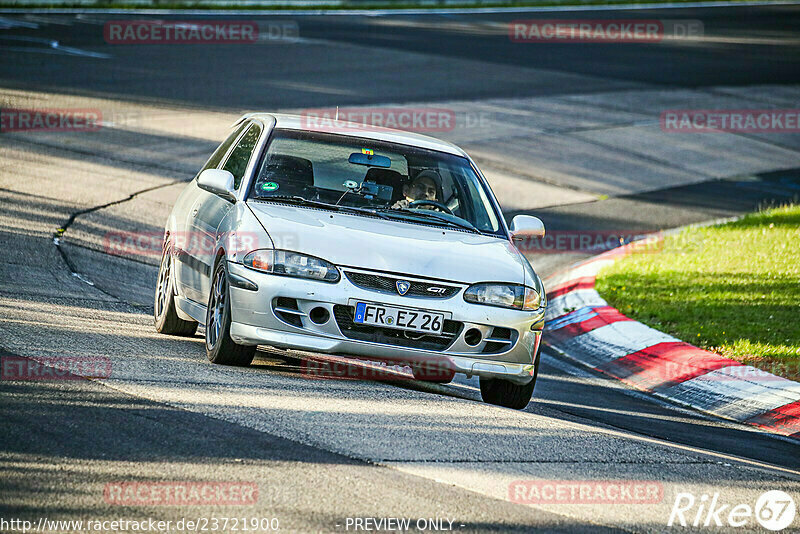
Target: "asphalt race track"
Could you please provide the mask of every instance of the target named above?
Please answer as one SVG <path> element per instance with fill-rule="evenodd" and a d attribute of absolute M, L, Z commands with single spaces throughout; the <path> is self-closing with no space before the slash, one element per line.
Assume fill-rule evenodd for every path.
<path fill-rule="evenodd" d="M 159 235 L 174 200 L 243 111 L 408 106 L 448 108 L 458 125 L 433 134 L 462 144 L 484 169 L 508 215 L 528 213 L 542 217 L 549 230 L 657 230 L 741 214 L 765 204 L 788 201 L 800 195 L 800 136 L 796 134 L 669 134 L 658 127 L 661 110 L 687 108 L 797 108 L 800 95 L 800 6 L 781 6 L 593 12 L 390 15 L 229 15 L 228 19 L 256 21 L 262 30 L 283 22 L 298 30 L 288 38 L 233 45 L 111 45 L 103 40 L 104 23 L 143 15 L 1 13 L 0 18 L 0 108 L 99 110 L 104 126 L 96 131 L 3 131 L 0 143 L 0 357 L 92 356 L 111 358 L 111 376 L 94 380 L 0 381 L 0 519 L 41 520 L 183 519 L 217 517 L 277 518 L 285 532 L 353 532 L 353 518 L 440 519 L 452 531 L 664 531 L 678 492 L 713 496 L 728 504 L 753 503 L 766 490 L 800 493 L 800 448 L 797 443 L 668 405 L 545 353 L 533 401 L 523 412 L 481 404 L 477 381 L 460 378 L 446 387 L 400 378 L 391 381 L 315 380 L 302 375 L 305 354 L 262 348 L 249 369 L 210 366 L 204 355 L 201 329 L 192 340 L 158 335 L 152 325 L 152 299 L 159 257 L 152 253 L 110 254 L 109 238 L 115 231 Z M 701 20 L 703 36 L 652 43 L 516 43 L 508 38 L 509 21 L 532 18 Z M 257 501 L 245 505 L 121 506 L 103 494 L 110 484 L 159 481 L 244 482 L 258 485 Z M 519 504 L 508 493 L 514 480 L 655 481 L 664 495 L 649 504 Z M 579 251 L 530 255 L 543 277 L 587 255 Z M 200 20 L 203 16 L 158 16 L 165 19 Z M 734 531 L 760 530 L 755 520 Z M 0 532 L 18 532 L 0 523 Z"/>

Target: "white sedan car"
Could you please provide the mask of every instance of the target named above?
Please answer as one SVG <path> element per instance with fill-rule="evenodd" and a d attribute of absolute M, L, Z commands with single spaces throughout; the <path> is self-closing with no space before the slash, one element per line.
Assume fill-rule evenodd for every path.
<path fill-rule="evenodd" d="M 521 410 L 529 403 L 536 380 L 546 303 L 542 282 L 514 242 L 545 233 L 539 218 L 517 215 L 508 228 L 488 183 L 469 156 L 455 145 L 426 136 L 335 121 L 329 127 L 310 129 L 301 117 L 267 113 L 245 115 L 179 197 L 166 224 L 163 252 L 155 296 L 155 324 L 159 333 L 191 336 L 204 323 L 207 355 L 212 363 L 245 366 L 251 363 L 258 344 L 410 366 L 418 379 L 448 383 L 456 373 L 479 377 L 484 401 Z"/>

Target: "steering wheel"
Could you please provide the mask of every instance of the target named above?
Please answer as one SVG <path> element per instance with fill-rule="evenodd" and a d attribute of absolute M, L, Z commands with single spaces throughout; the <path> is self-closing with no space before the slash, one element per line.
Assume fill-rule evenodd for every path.
<path fill-rule="evenodd" d="M 408 208 L 415 208 L 419 206 L 423 206 L 427 205 L 436 208 L 441 211 L 454 216 L 453 212 L 445 205 L 439 202 L 431 200 L 416 200 L 408 204 Z"/>

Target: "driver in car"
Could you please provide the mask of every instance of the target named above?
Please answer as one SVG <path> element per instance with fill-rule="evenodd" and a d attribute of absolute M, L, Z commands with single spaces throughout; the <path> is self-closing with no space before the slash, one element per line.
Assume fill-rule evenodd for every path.
<path fill-rule="evenodd" d="M 414 180 L 408 183 L 403 186 L 403 192 L 404 198 L 396 202 L 392 207 L 393 209 L 408 208 L 412 202 L 423 200 L 438 201 L 436 175 L 435 171 L 425 170 L 418 174 Z"/>

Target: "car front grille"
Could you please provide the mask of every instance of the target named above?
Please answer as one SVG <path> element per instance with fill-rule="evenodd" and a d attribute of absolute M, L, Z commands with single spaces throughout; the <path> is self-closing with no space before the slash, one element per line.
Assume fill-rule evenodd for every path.
<path fill-rule="evenodd" d="M 345 337 L 356 340 L 426 350 L 443 350 L 449 347 L 455 340 L 463 328 L 463 323 L 446 319 L 443 323 L 443 331 L 441 335 L 424 334 L 420 335 L 397 329 L 358 324 L 354 322 L 354 306 L 334 305 L 334 316 L 338 326 Z"/>
<path fill-rule="evenodd" d="M 396 283 L 404 278 L 348 271 L 345 271 L 347 278 L 355 285 L 361 288 L 391 294 L 399 294 L 397 290 Z M 449 298 L 456 294 L 460 289 L 460 287 L 431 282 L 413 281 L 409 280 L 410 286 L 408 291 L 404 296 L 431 298 Z"/>

